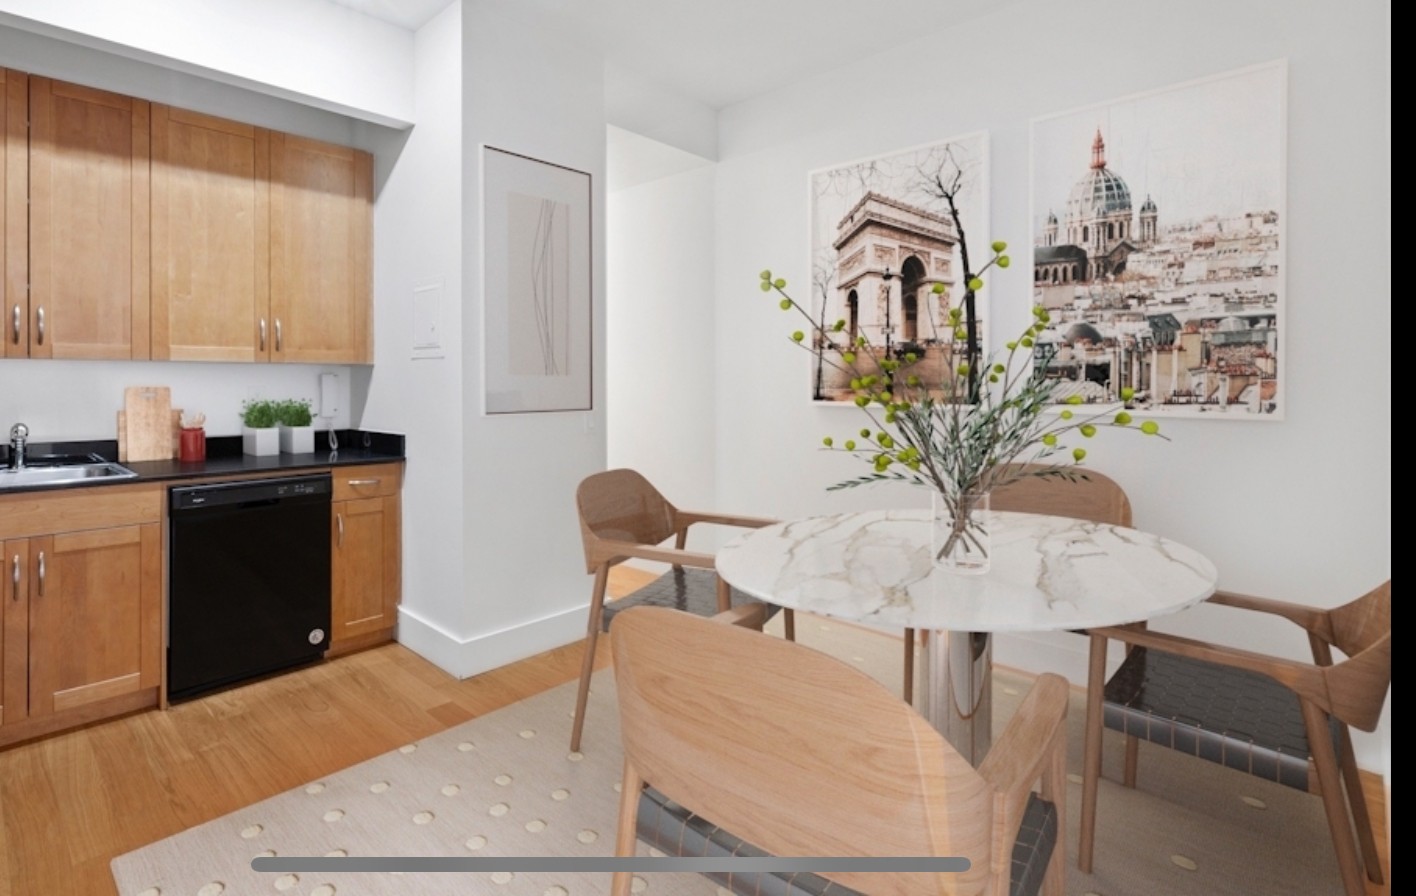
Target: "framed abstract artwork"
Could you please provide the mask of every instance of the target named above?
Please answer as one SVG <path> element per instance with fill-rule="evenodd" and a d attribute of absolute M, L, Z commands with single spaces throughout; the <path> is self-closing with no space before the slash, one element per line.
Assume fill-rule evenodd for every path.
<path fill-rule="evenodd" d="M 485 145 L 482 150 L 482 181 L 484 414 L 590 410 L 592 406 L 592 322 L 591 175 L 581 171 Z"/>

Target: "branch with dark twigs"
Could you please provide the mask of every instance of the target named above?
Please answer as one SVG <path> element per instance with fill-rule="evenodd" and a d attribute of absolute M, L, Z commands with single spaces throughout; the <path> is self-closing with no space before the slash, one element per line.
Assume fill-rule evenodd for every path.
<path fill-rule="evenodd" d="M 1076 435 L 1089 440 L 1102 429 L 1121 429 L 1163 437 L 1155 420 L 1136 423 L 1124 404 L 1133 398 L 1133 390 L 1122 389 L 1122 403 L 1084 411 L 1080 394 L 1069 397 L 1059 408 L 1052 396 L 1058 384 L 1032 358 L 1036 338 L 1046 329 L 1051 315 L 1041 306 L 1033 307 L 1033 320 L 1021 334 L 985 364 L 971 353 L 939 377 L 939 382 L 926 382 L 916 371 L 922 358 L 910 351 L 898 357 L 884 357 L 860 335 L 853 342 L 844 337 L 845 322 L 838 320 L 828 327 L 821 324 L 786 291 L 786 281 L 763 270 L 760 285 L 764 291 L 777 293 L 781 309 L 801 313 L 811 328 L 810 343 L 804 330 L 792 332 L 791 340 L 849 378 L 854 403 L 868 415 L 871 425 L 839 444 L 829 435 L 822 440 L 826 449 L 850 454 L 871 463 L 873 472 L 831 486 L 832 491 L 883 481 L 904 481 L 928 487 L 941 495 L 951 511 L 970 510 L 967 502 L 1028 476 L 1086 478 L 1077 468 L 1087 456 L 1084 447 L 1066 448 L 1064 441 Z M 958 341 L 969 340 L 964 306 L 948 308 L 948 320 Z M 994 242 L 992 258 L 978 271 L 1007 266 L 1004 242 Z M 971 278 L 965 303 L 983 286 L 976 273 Z M 960 522 L 959 538 L 972 538 Z"/>

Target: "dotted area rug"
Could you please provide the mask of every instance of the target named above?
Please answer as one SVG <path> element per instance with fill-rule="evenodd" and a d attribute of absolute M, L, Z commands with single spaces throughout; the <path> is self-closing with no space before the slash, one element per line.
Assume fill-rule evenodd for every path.
<path fill-rule="evenodd" d="M 582 753 L 568 753 L 575 683 L 565 685 L 114 859 L 112 869 L 120 896 L 341 896 L 397 894 L 519 896 L 589 896 L 608 892 L 608 875 L 563 873 L 260 873 L 249 866 L 259 856 L 600 856 L 612 854 L 621 764 L 612 674 L 607 669 L 594 677 Z M 1229 894 L 1244 896 L 1339 893 L 1341 888 L 1319 799 L 1145 744 L 1141 749 L 1140 786 L 1133 791 L 1120 787 L 1121 740 L 1109 736 L 1099 809 L 1095 875 L 1083 875 L 1074 867 L 1081 781 L 1075 774 L 1068 795 L 1068 893 L 1074 896 Z M 798 640 L 862 668 L 899 693 L 900 639 L 811 617 L 798 617 Z M 650 896 L 718 896 L 727 892 L 695 874 L 656 874 L 635 881 L 635 892 Z M 995 730 L 1000 731 L 1028 686 L 1026 678 L 1001 669 L 995 676 Z M 1069 718 L 1071 769 L 1080 771 L 1083 697 L 1074 693 Z"/>

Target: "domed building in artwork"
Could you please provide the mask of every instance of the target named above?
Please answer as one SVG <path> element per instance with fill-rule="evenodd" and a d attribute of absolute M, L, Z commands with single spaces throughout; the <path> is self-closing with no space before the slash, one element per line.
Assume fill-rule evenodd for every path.
<path fill-rule="evenodd" d="M 1089 169 L 1074 185 L 1067 199 L 1063 220 L 1059 222 L 1055 214 L 1049 213 L 1041 244 L 1035 249 L 1035 279 L 1040 283 L 1063 283 L 1092 281 L 1124 272 L 1129 253 L 1155 240 L 1158 209 L 1148 196 L 1141 210 L 1141 234 L 1136 229 L 1131 192 L 1125 180 L 1106 165 L 1104 137 L 1098 128 L 1093 142 Z"/>

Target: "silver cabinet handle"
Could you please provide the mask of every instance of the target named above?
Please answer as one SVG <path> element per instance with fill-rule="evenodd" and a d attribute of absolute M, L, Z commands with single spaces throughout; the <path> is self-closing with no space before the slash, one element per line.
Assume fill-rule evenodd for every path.
<path fill-rule="evenodd" d="M 267 336 L 266 338 L 267 328 L 266 318 L 261 318 L 259 322 L 259 350 L 263 352 L 266 348 Z"/>
<path fill-rule="evenodd" d="M 342 513 L 336 514 L 336 518 L 338 533 L 338 546 L 342 548 L 344 540 L 345 528 Z"/>
<path fill-rule="evenodd" d="M 365 479 L 351 479 L 346 482 L 350 487 L 369 486 L 377 485 L 381 483 L 381 478 L 367 478 Z"/>
<path fill-rule="evenodd" d="M 46 574 L 46 561 L 44 552 L 40 551 L 38 555 L 38 596 L 43 597 L 45 592 Z"/>
<path fill-rule="evenodd" d="M 280 353 L 283 349 L 282 326 L 280 318 L 276 318 L 274 322 L 275 342 L 275 350 Z"/>
<path fill-rule="evenodd" d="M 43 346 L 45 334 L 45 312 L 42 306 L 37 309 L 37 343 Z"/>
<path fill-rule="evenodd" d="M 12 342 L 18 345 L 20 338 L 21 314 L 21 308 L 19 304 L 16 304 L 13 309 L 12 320 Z"/>
<path fill-rule="evenodd" d="M 20 598 L 20 584 L 21 580 L 20 557 L 17 553 L 13 558 L 12 563 L 12 600 L 18 602 Z"/>

